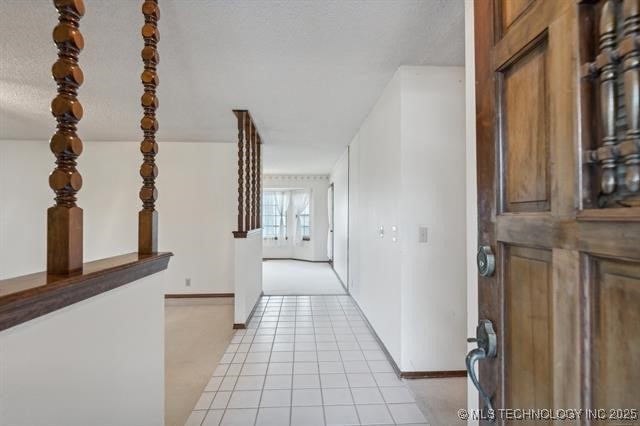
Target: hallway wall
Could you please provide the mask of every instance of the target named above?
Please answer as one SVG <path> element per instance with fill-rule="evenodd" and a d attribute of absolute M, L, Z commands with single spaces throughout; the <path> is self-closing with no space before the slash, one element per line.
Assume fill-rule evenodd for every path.
<path fill-rule="evenodd" d="M 159 173 L 158 180 L 159 242 L 161 251 L 171 251 L 175 254 L 166 273 L 166 293 L 233 293 L 233 236 L 237 212 L 236 186 L 237 172 L 237 146 L 231 143 L 160 142 L 160 151 L 157 158 Z M 45 141 L 0 141 L 0 259 L 0 280 L 46 269 L 46 209 L 53 204 L 54 194 L 48 186 L 48 176 L 54 167 L 54 157 Z M 137 251 L 137 213 L 142 205 L 137 195 L 141 184 L 139 169 L 142 159 L 138 142 L 85 142 L 84 151 L 78 161 L 84 184 L 78 195 L 78 205 L 84 209 L 84 257 L 86 261 Z M 185 278 L 191 278 L 191 287 L 185 286 Z"/>
<path fill-rule="evenodd" d="M 303 241 L 299 244 L 292 244 L 293 232 L 295 224 L 295 218 L 290 214 L 287 226 L 287 233 L 290 239 L 284 244 L 280 244 L 276 241 L 264 240 L 263 258 L 291 258 L 312 261 L 328 261 L 327 250 L 328 216 L 327 195 L 329 180 L 327 175 L 263 175 L 263 189 L 304 189 L 311 190 L 311 241 Z"/>
<path fill-rule="evenodd" d="M 402 67 L 396 73 L 350 145 L 349 176 L 349 270 L 350 290 L 402 371 L 440 371 L 464 369 L 466 321 L 465 204 L 465 146 L 464 123 L 465 114 L 464 71 L 463 67 Z M 428 240 L 425 244 L 418 239 L 420 227 L 427 227 Z"/>
<path fill-rule="evenodd" d="M 349 153 L 348 149 L 339 159 L 335 165 L 330 176 L 330 181 L 334 186 L 334 253 L 333 266 L 336 273 L 346 286 L 348 279 L 348 235 L 349 217 L 348 213 L 349 193 L 349 172 L 348 168 L 349 162 Z"/>

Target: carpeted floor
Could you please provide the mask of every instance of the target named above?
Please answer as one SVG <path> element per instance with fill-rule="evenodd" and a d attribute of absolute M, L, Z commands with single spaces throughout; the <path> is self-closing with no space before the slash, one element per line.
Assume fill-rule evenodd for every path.
<path fill-rule="evenodd" d="M 269 260 L 263 262 L 263 291 L 265 295 L 311 295 L 334 294 L 345 294 L 345 290 L 331 267 L 328 263 L 320 262 L 309 262 L 293 260 Z"/>

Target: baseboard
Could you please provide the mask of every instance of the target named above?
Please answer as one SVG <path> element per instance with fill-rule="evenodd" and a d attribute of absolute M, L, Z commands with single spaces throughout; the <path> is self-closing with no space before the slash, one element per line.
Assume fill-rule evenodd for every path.
<path fill-rule="evenodd" d="M 349 294 L 348 288 L 347 287 L 335 269 L 332 263 L 330 263 L 332 270 L 340 283 L 344 289 L 346 294 Z M 355 299 L 354 300 L 355 302 Z"/>
<path fill-rule="evenodd" d="M 193 298 L 230 298 L 234 297 L 234 293 L 182 293 L 178 294 L 164 294 L 165 299 Z"/>
<path fill-rule="evenodd" d="M 382 341 L 375 331 L 368 319 L 359 305 L 355 298 L 351 297 L 369 329 L 377 342 L 380 346 L 388 361 L 391 365 L 394 371 L 399 378 L 409 379 L 432 378 L 442 378 L 465 377 L 467 376 L 467 370 L 431 371 L 401 371 L 399 367 Z"/>
<path fill-rule="evenodd" d="M 409 379 L 432 378 L 444 378 L 467 377 L 467 370 L 449 370 L 447 371 L 404 371 L 399 374 L 401 378 Z"/>
<path fill-rule="evenodd" d="M 233 325 L 233 329 L 246 329 L 249 323 L 254 315 L 258 305 L 261 299 L 264 295 L 264 294 L 265 293 L 261 292 L 259 297 L 254 305 L 251 312 L 245 322 L 246 323 L 234 323 Z"/>
<path fill-rule="evenodd" d="M 284 260 L 292 260 L 304 262 L 315 263 L 330 263 L 330 261 L 321 261 L 302 259 L 296 258 L 292 258 L 288 257 L 290 258 L 264 258 L 261 260 L 265 261 Z"/>
<path fill-rule="evenodd" d="M 395 361 L 390 354 L 388 350 L 380 338 L 377 334 L 366 316 L 355 298 L 351 297 L 365 322 L 367 327 L 374 337 L 377 342 L 380 346 L 382 350 L 397 376 L 401 378 L 401 371 Z"/>

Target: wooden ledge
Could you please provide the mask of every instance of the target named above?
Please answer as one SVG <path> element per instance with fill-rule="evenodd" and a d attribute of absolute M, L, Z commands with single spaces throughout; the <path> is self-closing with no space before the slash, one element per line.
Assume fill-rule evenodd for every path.
<path fill-rule="evenodd" d="M 248 231 L 233 231 L 233 234 L 234 238 L 246 238 L 251 235 L 262 232 L 262 228 L 258 228 Z"/>
<path fill-rule="evenodd" d="M 0 331 L 4 330 L 30 320 L 132 282 L 166 269 L 172 253 L 161 253 L 149 255 L 140 255 L 136 253 L 132 253 L 85 263 L 82 271 L 69 275 L 50 275 L 45 272 L 32 274 L 0 281 Z"/>

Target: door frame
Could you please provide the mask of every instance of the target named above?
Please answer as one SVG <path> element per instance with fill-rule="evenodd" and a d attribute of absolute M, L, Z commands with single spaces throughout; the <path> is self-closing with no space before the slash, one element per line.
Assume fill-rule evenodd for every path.
<path fill-rule="evenodd" d="M 329 231 L 330 235 L 331 257 L 329 258 L 329 262 L 333 269 L 335 254 L 335 194 L 335 187 L 333 182 L 329 184 L 330 195 L 328 200 L 330 203 L 331 208 L 330 213 L 330 222 Z"/>
<path fill-rule="evenodd" d="M 476 255 L 478 244 L 477 175 L 476 152 L 476 135 L 475 46 L 474 20 L 475 14 L 473 0 L 465 0 L 465 98 L 466 127 L 465 146 L 466 194 L 467 205 L 466 210 L 466 250 L 467 260 L 466 264 L 467 272 L 467 336 L 475 336 L 478 319 L 478 280 L 476 260 Z M 467 378 L 467 408 L 469 413 L 479 409 L 479 403 L 478 392 L 470 378 Z M 477 344 L 469 342 L 467 351 L 474 349 Z M 476 425 L 479 421 L 468 419 L 468 425 Z"/>

